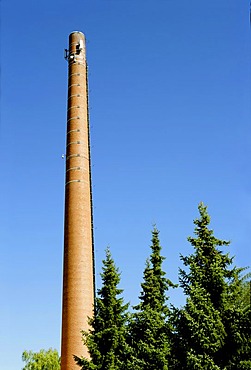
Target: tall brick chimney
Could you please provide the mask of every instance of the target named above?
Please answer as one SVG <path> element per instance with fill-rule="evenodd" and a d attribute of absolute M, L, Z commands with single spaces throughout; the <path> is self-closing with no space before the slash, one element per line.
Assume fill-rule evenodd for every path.
<path fill-rule="evenodd" d="M 92 223 L 92 209 L 91 186 L 89 130 L 88 111 L 88 88 L 85 38 L 82 32 L 72 32 L 69 37 L 69 49 L 65 51 L 65 57 L 68 62 L 68 99 L 67 122 L 66 158 L 65 203 L 64 248 L 63 294 L 61 361 L 61 370 L 79 369 L 74 360 L 73 355 L 89 357 L 88 350 L 84 346 L 81 338 L 81 330 L 88 330 L 88 317 L 93 317 L 94 293 L 94 257 Z"/>

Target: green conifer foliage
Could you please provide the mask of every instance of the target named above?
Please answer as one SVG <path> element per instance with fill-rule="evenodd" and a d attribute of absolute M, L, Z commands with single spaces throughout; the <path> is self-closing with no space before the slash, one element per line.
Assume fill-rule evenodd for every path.
<path fill-rule="evenodd" d="M 229 298 L 226 304 L 225 310 L 222 314 L 222 320 L 225 326 L 225 329 L 227 333 L 227 337 L 225 342 L 218 355 L 219 363 L 228 370 L 234 370 L 251 369 L 251 320 L 250 297 L 250 284 L 246 279 L 251 276 L 248 274 L 243 277 L 239 276 L 244 269 L 238 268 L 234 268 L 234 277 L 229 286 Z"/>
<path fill-rule="evenodd" d="M 175 331 L 173 347 L 173 356 L 172 369 L 187 370 L 203 369 L 214 370 L 241 369 L 240 364 L 241 358 L 236 355 L 242 352 L 243 345 L 247 338 L 245 334 L 241 333 L 241 326 L 244 319 L 242 307 L 236 305 L 237 299 L 240 295 L 240 274 L 243 269 L 232 267 L 233 258 L 230 258 L 228 253 L 224 253 L 219 247 L 229 246 L 229 242 L 218 239 L 213 235 L 213 231 L 208 228 L 210 218 L 207 212 L 207 208 L 200 202 L 199 207 L 200 218 L 195 220 L 195 237 L 189 237 L 188 240 L 194 248 L 194 253 L 186 257 L 180 256 L 186 269 L 180 269 L 180 284 L 187 297 L 186 305 L 182 308 L 174 311 L 174 321 Z"/>
<path fill-rule="evenodd" d="M 152 243 L 151 248 L 152 252 L 149 260 L 147 260 L 144 272 L 144 279 L 142 285 L 142 290 L 140 296 L 140 303 L 134 307 L 134 312 L 131 317 L 130 328 L 130 341 L 132 348 L 132 356 L 131 360 L 132 366 L 135 370 L 168 370 L 168 361 L 170 350 L 170 338 L 171 328 L 168 321 L 170 310 L 166 304 L 167 298 L 166 293 L 170 287 L 174 287 L 173 283 L 165 277 L 165 273 L 162 269 L 162 265 L 164 258 L 160 253 L 161 249 L 158 235 L 158 231 L 155 227 L 152 233 Z"/>
<path fill-rule="evenodd" d="M 91 328 L 89 332 L 83 332 L 83 342 L 89 349 L 91 360 L 75 357 L 77 364 L 84 370 L 88 369 L 117 370 L 127 369 L 127 362 L 128 346 L 126 343 L 126 328 L 128 304 L 123 304 L 123 298 L 119 297 L 123 291 L 117 287 L 120 281 L 120 275 L 113 261 L 109 248 L 106 251 L 106 258 L 103 262 L 103 273 L 101 274 L 102 282 L 102 286 L 98 291 L 95 301 L 95 311 L 94 318 L 90 319 L 90 324 Z"/>
<path fill-rule="evenodd" d="M 230 258 L 228 254 L 225 254 L 216 247 L 228 246 L 230 242 L 214 238 L 213 231 L 208 228 L 210 221 L 210 217 L 207 212 L 207 207 L 200 203 L 199 206 L 200 218 L 194 221 L 195 226 L 195 233 L 196 237 L 188 237 L 188 240 L 195 249 L 195 253 L 189 256 L 180 256 L 185 266 L 189 267 L 190 272 L 180 269 L 180 284 L 186 295 L 189 295 L 191 290 L 195 284 L 199 284 L 208 293 L 215 308 L 219 308 L 223 306 L 223 301 L 227 287 L 226 279 L 232 278 L 232 271 L 228 269 L 232 262 L 232 258 Z"/>

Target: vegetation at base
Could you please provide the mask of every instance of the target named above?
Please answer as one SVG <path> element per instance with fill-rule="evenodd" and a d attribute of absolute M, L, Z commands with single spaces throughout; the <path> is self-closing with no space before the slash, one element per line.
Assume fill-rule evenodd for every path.
<path fill-rule="evenodd" d="M 168 290 L 176 286 L 166 276 L 162 266 L 164 258 L 161 254 L 158 229 L 154 228 L 152 232 L 151 253 L 145 267 L 138 305 L 132 308 L 132 312 L 128 313 L 128 305 L 124 305 L 123 299 L 117 297 L 123 292 L 118 288 L 119 276 L 109 251 L 104 264 L 102 278 L 103 286 L 98 292 L 99 296 L 96 301 L 95 316 L 90 322 L 91 326 L 89 333 L 83 333 L 84 344 L 89 348 L 91 359 L 76 359 L 82 369 L 117 370 L 121 369 L 134 370 L 244 370 L 251 369 L 251 344 L 250 275 L 243 275 L 244 269 L 233 266 L 233 259 L 225 249 L 229 247 L 229 242 L 215 237 L 213 231 L 209 228 L 210 218 L 207 211 L 207 207 L 201 202 L 199 206 L 199 218 L 194 220 L 195 227 L 194 236 L 188 238 L 194 253 L 180 257 L 184 267 L 179 269 L 179 284 L 187 298 L 184 307 L 175 307 L 169 304 Z"/>
<path fill-rule="evenodd" d="M 168 294 L 169 289 L 176 287 L 167 277 L 162 265 L 164 260 L 162 256 L 158 230 L 154 227 L 152 234 L 151 251 L 144 270 L 138 304 L 129 311 L 129 305 L 124 302 L 122 295 L 123 291 L 120 287 L 120 276 L 109 249 L 106 250 L 106 257 L 103 262 L 102 283 L 95 300 L 94 317 L 89 320 L 90 328 L 89 332 L 83 332 L 83 344 L 89 349 L 90 359 L 74 357 L 81 370 L 251 370 L 251 291 L 250 274 L 244 274 L 245 268 L 235 267 L 233 258 L 226 249 L 230 243 L 217 238 L 209 227 L 210 219 L 206 205 L 199 203 L 199 218 L 194 220 L 195 227 L 194 236 L 188 238 L 192 248 L 192 253 L 186 256 L 180 256 L 183 267 L 179 269 L 179 285 L 187 299 L 183 307 L 176 307 L 170 304 Z M 60 360 L 57 352 L 52 350 L 46 351 L 42 350 L 38 353 L 23 352 L 23 361 L 27 362 L 23 370 L 60 370 Z"/>
<path fill-rule="evenodd" d="M 43 350 L 43 349 L 38 352 L 28 351 L 24 351 L 22 355 L 22 359 L 25 363 L 25 367 L 21 370 L 60 370 L 60 359 L 59 355 L 57 351 L 50 348 L 49 350 Z"/>

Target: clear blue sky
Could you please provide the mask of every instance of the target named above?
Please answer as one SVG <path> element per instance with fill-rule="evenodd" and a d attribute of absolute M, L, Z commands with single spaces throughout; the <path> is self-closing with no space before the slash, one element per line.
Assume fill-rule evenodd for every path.
<path fill-rule="evenodd" d="M 164 266 L 169 278 L 178 282 L 179 253 L 187 254 L 193 252 L 185 238 L 193 233 L 193 219 L 197 217 L 197 205 L 201 201 L 208 205 L 216 236 L 231 240 L 230 253 L 236 256 L 235 263 L 240 266 L 250 265 L 251 205 L 250 48 L 249 0 L 178 1 L 174 0 L 119 0 L 31 1 L 3 0 L 1 4 L 1 179 L 0 184 L 1 210 L 0 319 L 0 370 L 17 370 L 22 368 L 21 354 L 24 349 L 60 348 L 64 188 L 64 162 L 61 158 L 65 146 L 67 67 L 63 54 L 68 42 L 68 34 L 75 30 L 83 31 L 87 38 L 90 90 L 90 106 L 93 176 L 96 270 L 99 274 L 105 247 L 109 244 L 115 260 L 122 273 L 122 285 L 126 301 L 136 304 L 146 258 L 149 254 L 152 224 L 157 223 L 166 260 Z M 181 292 L 177 291 L 170 299 L 177 306 L 185 301 Z"/>

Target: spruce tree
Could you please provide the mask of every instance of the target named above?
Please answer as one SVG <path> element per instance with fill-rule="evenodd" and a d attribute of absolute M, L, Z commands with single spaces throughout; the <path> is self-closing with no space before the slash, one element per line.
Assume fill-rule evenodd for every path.
<path fill-rule="evenodd" d="M 243 334 L 240 325 L 244 324 L 243 310 L 236 303 L 240 293 L 240 274 L 242 270 L 232 266 L 233 258 L 219 248 L 225 247 L 229 245 L 228 241 L 217 239 L 209 228 L 210 218 L 207 212 L 207 208 L 200 202 L 199 207 L 200 218 L 195 220 L 195 237 L 189 237 L 188 240 L 194 248 L 194 253 L 188 256 L 180 256 L 186 269 L 180 269 L 180 284 L 187 298 L 185 306 L 180 309 L 176 309 L 173 316 L 175 329 L 172 358 L 172 369 L 187 370 L 204 369 L 213 370 L 240 369 L 240 356 L 244 355 L 243 346 L 247 339 L 247 334 Z"/>
<path fill-rule="evenodd" d="M 103 271 L 101 274 L 102 282 L 102 286 L 98 291 L 95 301 L 95 312 L 94 316 L 90 321 L 91 328 L 89 332 L 83 332 L 83 342 L 88 348 L 90 354 L 91 360 L 84 358 L 75 357 L 77 364 L 84 370 L 90 369 L 94 370 L 120 370 L 127 369 L 127 362 L 128 346 L 126 343 L 126 328 L 128 304 L 123 304 L 123 298 L 119 297 L 123 291 L 117 287 L 120 282 L 120 275 L 114 263 L 109 248 L 106 251 L 106 258 L 103 262 Z"/>
<path fill-rule="evenodd" d="M 134 307 L 134 311 L 131 316 L 130 327 L 130 341 L 133 353 L 131 360 L 132 367 L 136 370 L 167 370 L 170 350 L 170 338 L 171 328 L 168 322 L 170 311 L 166 303 L 167 299 L 166 293 L 170 287 L 174 287 L 173 283 L 165 277 L 165 273 L 162 269 L 162 265 L 164 258 L 161 254 L 161 248 L 158 235 L 158 231 L 155 227 L 152 233 L 152 242 L 150 259 L 146 261 L 146 266 L 144 272 L 144 279 L 141 285 L 142 289 L 141 293 L 139 297 L 140 303 Z"/>

